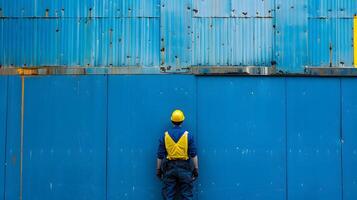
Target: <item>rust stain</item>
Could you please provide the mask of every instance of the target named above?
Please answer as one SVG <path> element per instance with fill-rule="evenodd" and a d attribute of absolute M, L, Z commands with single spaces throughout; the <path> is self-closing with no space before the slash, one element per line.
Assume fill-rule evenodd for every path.
<path fill-rule="evenodd" d="M 38 74 L 38 70 L 36 69 L 29 69 L 19 68 L 21 69 L 17 69 L 17 74 L 23 76 L 39 75 Z"/>

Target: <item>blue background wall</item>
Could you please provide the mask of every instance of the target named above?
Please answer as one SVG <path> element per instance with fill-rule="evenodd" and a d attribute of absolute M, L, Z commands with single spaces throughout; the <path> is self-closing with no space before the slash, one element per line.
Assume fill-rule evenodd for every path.
<path fill-rule="evenodd" d="M 181 108 L 186 112 L 187 118 L 185 126 L 195 136 L 199 150 L 201 174 L 195 188 L 195 199 L 261 199 L 354 200 L 357 195 L 357 176 L 355 169 L 357 165 L 356 114 L 357 102 L 356 89 L 357 81 L 352 78 L 304 78 L 282 77 L 227 77 L 179 75 L 142 75 L 114 76 L 94 75 L 90 76 L 62 76 L 24 77 L 24 108 L 23 145 L 21 145 L 21 104 L 22 78 L 15 76 L 2 76 L 0 95 L 1 136 L 0 199 L 10 200 L 19 198 L 20 194 L 27 199 L 160 199 L 160 183 L 155 176 L 155 154 L 159 137 L 170 123 L 169 117 L 172 109 Z M 24 155 L 21 163 L 21 149 Z"/>
<path fill-rule="evenodd" d="M 353 17 L 357 12 L 357 2 L 353 0 L 263 0 L 129 0 L 90 0 L 84 1 L 62 0 L 20 0 L 14 1 L 0 0 L 0 65 L 8 67 L 41 66 L 121 67 L 126 66 L 145 68 L 155 73 L 160 72 L 160 66 L 170 70 L 177 68 L 185 70 L 190 66 L 271 66 L 272 61 L 276 62 L 279 70 L 292 73 L 304 71 L 304 66 L 322 66 L 351 67 L 353 63 Z"/>

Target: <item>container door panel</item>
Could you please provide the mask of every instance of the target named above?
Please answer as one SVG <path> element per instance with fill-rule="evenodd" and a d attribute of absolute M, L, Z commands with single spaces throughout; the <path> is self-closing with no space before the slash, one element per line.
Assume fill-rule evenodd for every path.
<path fill-rule="evenodd" d="M 36 77 L 25 78 L 24 132 L 23 159 L 23 199 L 72 199 L 105 200 L 106 160 L 106 80 L 106 76 L 52 76 L 50 77 Z"/>
<path fill-rule="evenodd" d="M 20 194 L 20 143 L 21 121 L 21 78 L 17 76 L 9 76 L 7 84 L 8 85 L 7 94 L 6 134 L 6 141 L 5 170 L 5 178 L 4 182 L 6 183 L 5 187 L 5 199 L 18 199 Z"/>
<path fill-rule="evenodd" d="M 341 199 L 341 156 L 340 133 L 340 84 L 339 79 L 333 79 L 314 78 L 310 79 L 302 78 L 287 78 L 287 138 L 288 158 L 287 162 L 288 170 L 288 196 L 289 200 L 298 200 L 302 199 L 309 200 L 337 200 Z"/>
<path fill-rule="evenodd" d="M 6 140 L 5 142 L 6 136 L 6 120 L 7 100 L 7 81 L 8 77 L 6 76 L 0 76 L 0 199 L 3 199 L 4 189 L 4 173 L 5 167 L 4 169 L 5 163 L 5 148 Z"/>
<path fill-rule="evenodd" d="M 109 76 L 108 115 L 108 200 L 121 199 L 141 199 L 154 200 L 161 199 L 161 182 L 155 177 L 156 157 L 156 153 L 158 145 L 158 139 L 163 135 L 166 128 L 172 126 L 170 119 L 171 112 L 175 109 L 181 109 L 185 112 L 186 118 L 183 126 L 192 134 L 196 136 L 195 95 L 196 91 L 195 86 L 195 76 L 179 76 L 173 75 L 167 76 L 134 75 L 130 76 Z"/>
<path fill-rule="evenodd" d="M 285 116 L 284 79 L 268 78 L 206 77 L 199 77 L 198 84 L 197 116 L 198 120 L 198 143 L 201 172 L 198 188 L 199 199 L 235 199 L 266 200 L 285 200 Z"/>
<path fill-rule="evenodd" d="M 357 125 L 356 121 L 357 111 L 357 80 L 351 79 L 342 79 L 342 120 L 343 142 L 343 176 L 343 181 L 344 200 L 352 200 L 357 199 L 357 173 L 356 169 L 357 163 Z"/>

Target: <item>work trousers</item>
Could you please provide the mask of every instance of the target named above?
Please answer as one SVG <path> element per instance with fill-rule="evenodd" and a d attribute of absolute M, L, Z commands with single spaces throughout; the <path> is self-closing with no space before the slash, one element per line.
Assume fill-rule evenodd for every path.
<path fill-rule="evenodd" d="M 163 186 L 162 193 L 164 200 L 174 200 L 177 195 L 183 200 L 193 200 L 193 173 L 192 175 L 193 168 L 190 160 L 185 161 L 183 160 L 179 160 L 173 161 L 165 160 L 162 167 L 163 173 Z"/>

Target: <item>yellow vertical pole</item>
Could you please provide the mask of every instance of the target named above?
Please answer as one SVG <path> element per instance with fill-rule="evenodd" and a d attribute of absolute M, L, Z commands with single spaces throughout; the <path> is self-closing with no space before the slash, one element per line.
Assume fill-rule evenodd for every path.
<path fill-rule="evenodd" d="M 357 68 L 357 15 L 354 16 L 353 25 L 354 23 L 353 28 L 353 38 L 354 44 L 353 42 L 354 50 L 354 67 Z"/>

